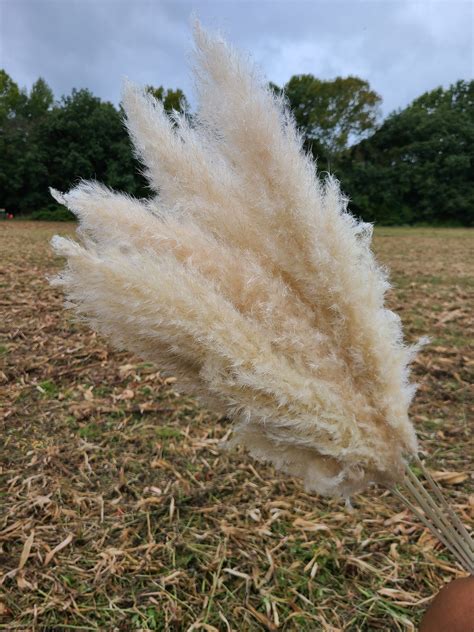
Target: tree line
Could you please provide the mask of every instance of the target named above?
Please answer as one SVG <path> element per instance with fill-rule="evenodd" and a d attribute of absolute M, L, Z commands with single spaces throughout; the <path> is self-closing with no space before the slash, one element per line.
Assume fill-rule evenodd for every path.
<path fill-rule="evenodd" d="M 474 81 L 459 81 L 446 89 L 438 88 L 422 95 L 405 108 L 395 111 L 380 122 L 380 97 L 367 82 L 355 76 L 324 81 L 307 74 L 292 77 L 283 88 L 270 83 L 271 90 L 287 99 L 303 137 L 305 149 L 313 155 L 320 171 L 329 171 L 337 176 L 350 199 L 349 208 L 357 217 L 382 224 L 429 224 L 474 225 Z M 68 214 L 49 198 L 48 186 L 67 191 L 80 179 L 96 179 L 111 187 L 138 197 L 148 197 L 150 193 L 124 128 L 122 108 L 100 99 L 86 89 L 76 90 L 56 101 L 51 89 L 43 79 L 38 79 L 29 91 L 22 89 L 4 70 L 0 70 L 0 207 L 16 214 L 36 213 L 37 217 L 66 218 Z M 148 88 L 167 110 L 190 111 L 182 89 Z"/>

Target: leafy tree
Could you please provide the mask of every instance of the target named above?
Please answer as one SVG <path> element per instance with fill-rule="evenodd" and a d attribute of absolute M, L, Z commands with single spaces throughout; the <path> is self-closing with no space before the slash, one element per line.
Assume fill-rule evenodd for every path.
<path fill-rule="evenodd" d="M 110 186 L 138 196 L 147 195 L 147 186 L 140 172 L 140 166 L 133 155 L 128 135 L 123 124 L 123 110 L 118 110 L 110 103 L 101 101 L 87 90 L 74 90 L 55 104 L 53 93 L 42 77 L 34 83 L 29 93 L 18 86 L 4 70 L 0 70 L 0 205 L 16 213 L 36 211 L 46 209 L 54 210 L 54 204 L 49 195 L 49 185 L 64 191 L 70 188 L 79 178 L 99 180 Z M 154 96 L 162 101 L 166 111 L 186 111 L 188 105 L 182 89 L 168 90 L 160 88 L 147 87 Z"/>
<path fill-rule="evenodd" d="M 18 86 L 4 70 L 0 68 L 0 125 L 4 125 L 6 119 L 13 118 L 24 103 L 26 99 L 26 95 L 20 90 Z"/>
<path fill-rule="evenodd" d="M 456 223 L 474 226 L 474 82 L 459 81 L 448 89 L 438 88 L 422 95 L 406 108 L 392 113 L 374 133 L 380 97 L 370 90 L 368 83 L 353 77 L 324 82 L 306 74 L 291 79 L 282 90 L 271 83 L 271 88 L 287 98 L 305 138 L 305 145 L 318 159 L 320 169 L 328 168 L 340 178 L 344 190 L 351 198 L 352 211 L 365 219 L 387 224 L 412 223 Z M 76 90 L 55 103 L 52 91 L 43 79 L 38 79 L 29 92 L 20 88 L 4 70 L 0 70 L 0 205 L 15 213 L 37 211 L 54 206 L 47 189 L 50 185 L 65 191 L 80 178 L 95 178 L 111 186 L 138 196 L 146 196 L 148 191 L 138 163 L 133 156 L 128 136 L 123 125 L 123 111 L 83 90 Z M 188 111 L 188 104 L 181 89 L 167 90 L 161 87 L 147 89 L 163 102 L 166 111 Z"/>
<path fill-rule="evenodd" d="M 406 108 L 389 116 L 373 136 L 347 151 L 338 161 L 337 172 L 347 193 L 352 197 L 354 210 L 367 219 L 376 219 L 385 223 L 457 223 L 474 225 L 474 82 L 459 81 L 446 90 L 441 88 L 425 93 Z"/>
<path fill-rule="evenodd" d="M 26 111 L 28 116 L 33 119 L 38 119 L 46 113 L 52 106 L 54 102 L 54 96 L 52 91 L 44 79 L 40 78 L 33 84 L 26 105 Z"/>
<path fill-rule="evenodd" d="M 29 94 L 19 90 L 7 77 L 0 75 L 3 101 L 0 101 L 4 113 L 0 139 L 0 204 L 17 214 L 56 207 L 49 194 L 49 185 L 62 190 L 67 190 L 80 178 L 96 178 L 109 185 L 134 194 L 145 194 L 145 183 L 139 172 L 139 166 L 133 156 L 127 134 L 120 114 L 111 103 L 105 103 L 86 90 L 73 90 L 72 94 L 63 98 L 57 103 L 53 103 L 53 93 L 42 78 L 35 82 Z"/>
<path fill-rule="evenodd" d="M 170 113 L 174 110 L 180 112 L 187 112 L 189 109 L 189 105 L 183 91 L 179 88 L 175 90 L 171 89 L 166 89 L 161 86 L 157 88 L 151 86 L 147 86 L 146 91 L 154 96 L 157 100 L 161 101 L 166 112 Z"/>
<path fill-rule="evenodd" d="M 51 90 L 43 79 L 36 81 L 29 94 L 24 90 L 20 90 L 16 83 L 9 77 L 5 71 L 0 70 L 0 204 L 4 206 L 15 213 L 28 209 L 28 197 L 35 193 L 40 175 L 44 171 L 40 157 L 41 149 L 36 142 L 35 131 L 40 123 L 45 117 L 53 102 L 53 95 Z"/>
<path fill-rule="evenodd" d="M 134 194 L 144 193 L 144 181 L 137 175 L 140 168 L 133 157 L 128 137 L 120 114 L 111 103 L 102 101 L 87 90 L 72 90 L 72 95 L 63 97 L 38 128 L 37 137 L 39 144 L 43 149 L 41 160 L 44 170 L 44 179 L 39 189 L 42 194 L 47 193 L 49 185 L 62 190 L 67 190 L 79 179 L 96 179 L 110 186 Z M 35 200 L 29 206 L 39 203 Z"/>
<path fill-rule="evenodd" d="M 318 79 L 309 73 L 292 77 L 283 89 L 299 127 L 305 136 L 306 142 L 314 147 L 313 153 L 319 152 L 330 159 L 348 147 L 350 143 L 366 137 L 375 130 L 378 116 L 378 108 L 382 98 L 370 88 L 369 83 L 357 77 L 350 76 L 345 78 L 340 77 L 327 81 Z"/>

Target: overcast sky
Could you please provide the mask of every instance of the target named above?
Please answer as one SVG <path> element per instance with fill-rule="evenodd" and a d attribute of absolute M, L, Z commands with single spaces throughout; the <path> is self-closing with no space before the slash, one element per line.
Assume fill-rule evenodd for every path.
<path fill-rule="evenodd" d="M 191 15 L 196 14 L 206 27 L 219 30 L 236 46 L 249 53 L 270 80 L 282 86 L 293 74 L 310 73 L 325 79 L 354 74 L 366 79 L 382 97 L 384 114 L 405 105 L 425 91 L 441 85 L 446 86 L 458 79 L 472 79 L 474 74 L 474 2 L 470 0 L 335 0 L 329 1 L 267 0 L 0 0 L 0 64 L 20 86 L 29 87 L 39 75 L 45 78 L 57 97 L 70 92 L 73 87 L 87 87 L 96 95 L 118 103 L 122 78 L 126 76 L 138 83 L 182 88 L 188 96 L 192 96 L 192 82 L 189 69 L 189 54 L 191 47 Z"/>

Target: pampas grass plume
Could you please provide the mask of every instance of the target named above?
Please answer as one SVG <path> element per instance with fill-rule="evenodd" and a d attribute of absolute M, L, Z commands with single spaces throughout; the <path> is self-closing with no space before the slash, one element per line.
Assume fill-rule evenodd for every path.
<path fill-rule="evenodd" d="M 399 318 L 383 306 L 388 280 L 370 250 L 371 226 L 356 221 L 346 210 L 347 202 L 333 178 L 319 179 L 312 160 L 302 151 L 302 141 L 284 101 L 272 93 L 256 70 L 222 40 L 195 26 L 195 75 L 200 106 L 192 122 L 176 112 L 172 121 L 157 100 L 128 82 L 122 94 L 128 129 L 155 196 L 145 201 L 114 192 L 95 182 L 84 182 L 66 194 L 52 194 L 78 216 L 80 243 L 55 236 L 53 245 L 57 252 L 67 258 L 67 267 L 54 282 L 64 288 L 70 308 L 119 347 L 129 349 L 175 375 L 182 388 L 200 397 L 207 406 L 234 419 L 232 443 L 243 443 L 255 458 L 272 462 L 278 469 L 303 478 L 307 489 L 328 495 L 349 495 L 366 487 L 369 482 L 393 483 L 403 476 L 406 458 L 417 453 L 417 441 L 407 413 L 414 387 L 408 383 L 408 366 L 415 350 L 403 344 Z"/>

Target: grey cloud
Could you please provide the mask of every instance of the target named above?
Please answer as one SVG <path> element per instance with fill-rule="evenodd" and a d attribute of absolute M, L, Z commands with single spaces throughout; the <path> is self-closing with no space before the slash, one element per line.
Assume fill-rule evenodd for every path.
<path fill-rule="evenodd" d="M 138 83 L 182 87 L 189 96 L 193 90 L 188 61 L 191 47 L 191 14 L 197 14 L 208 28 L 218 29 L 238 47 L 248 52 L 272 81 L 281 85 L 293 75 L 307 71 L 323 78 L 352 74 L 366 78 L 384 99 L 384 113 L 403 106 L 426 90 L 473 76 L 473 28 L 474 6 L 470 1 L 351 0 L 313 1 L 228 1 L 84 0 L 0 0 L 0 63 L 20 85 L 29 86 L 40 75 L 49 82 L 57 96 L 69 92 L 74 87 L 87 87 L 103 98 L 118 102 L 122 77 L 127 76 Z"/>

